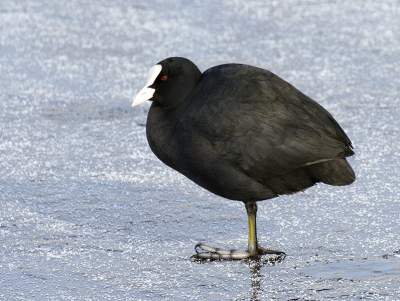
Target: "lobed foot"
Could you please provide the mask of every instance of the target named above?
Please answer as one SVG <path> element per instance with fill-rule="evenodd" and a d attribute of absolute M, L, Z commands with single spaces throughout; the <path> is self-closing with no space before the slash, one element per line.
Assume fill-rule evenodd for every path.
<path fill-rule="evenodd" d="M 191 257 L 194 259 L 205 260 L 209 259 L 210 260 L 234 260 L 253 259 L 258 259 L 261 255 L 273 254 L 283 256 L 282 260 L 286 255 L 284 252 L 258 246 L 258 255 L 252 255 L 248 250 L 222 249 L 213 247 L 200 243 L 195 246 L 196 254 Z"/>

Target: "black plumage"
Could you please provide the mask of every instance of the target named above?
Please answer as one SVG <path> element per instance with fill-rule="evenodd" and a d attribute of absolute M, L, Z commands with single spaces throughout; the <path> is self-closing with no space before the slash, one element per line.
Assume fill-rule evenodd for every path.
<path fill-rule="evenodd" d="M 216 194 L 229 199 L 244 201 L 257 201 L 302 190 L 318 182 L 324 182 L 331 185 L 345 185 L 354 182 L 355 175 L 345 158 L 354 154 L 350 140 L 329 112 L 291 85 L 269 71 L 246 65 L 229 64 L 214 67 L 195 77 L 190 78 L 193 90 L 182 95 L 173 95 L 172 100 L 164 96 L 163 101 L 159 103 L 155 98 L 149 112 L 147 127 L 147 136 L 152 150 L 164 163 L 180 172 L 201 186 Z M 165 82 L 160 83 L 175 92 L 180 90 L 175 88 L 167 62 L 163 68 L 172 84 Z M 172 58 L 169 63 L 181 62 L 181 59 Z M 179 70 L 183 78 L 186 70 Z M 157 93 L 159 88 L 154 84 Z"/>
<path fill-rule="evenodd" d="M 272 72 L 252 66 L 237 64 L 229 64 L 213 67 L 202 73 L 198 69 L 191 61 L 183 58 L 169 58 L 160 62 L 161 70 L 154 82 L 146 88 L 155 89 L 147 122 L 147 136 L 151 149 L 160 160 L 204 188 L 220 196 L 233 200 L 248 202 L 259 201 L 301 191 L 319 182 L 334 185 L 347 185 L 355 181 L 355 173 L 345 158 L 354 155 L 350 139 L 329 112 L 320 105 Z"/>

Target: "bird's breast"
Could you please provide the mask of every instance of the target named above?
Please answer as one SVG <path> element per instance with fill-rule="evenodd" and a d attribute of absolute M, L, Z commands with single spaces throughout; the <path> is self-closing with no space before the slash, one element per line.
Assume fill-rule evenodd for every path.
<path fill-rule="evenodd" d="M 157 106 L 153 104 L 149 112 L 146 127 L 146 134 L 149 145 L 153 153 L 164 163 L 172 168 L 177 169 L 175 161 L 177 156 L 179 152 L 178 141 L 178 136 L 175 132 L 176 124 L 169 114 Z"/>

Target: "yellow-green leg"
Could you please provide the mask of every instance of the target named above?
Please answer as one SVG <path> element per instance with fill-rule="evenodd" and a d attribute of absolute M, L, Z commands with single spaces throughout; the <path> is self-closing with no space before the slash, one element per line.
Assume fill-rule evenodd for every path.
<path fill-rule="evenodd" d="M 248 217 L 249 231 L 248 247 L 249 257 L 253 258 L 258 257 L 258 241 L 257 237 L 256 220 L 257 206 L 256 202 L 247 202 L 245 204 Z"/>

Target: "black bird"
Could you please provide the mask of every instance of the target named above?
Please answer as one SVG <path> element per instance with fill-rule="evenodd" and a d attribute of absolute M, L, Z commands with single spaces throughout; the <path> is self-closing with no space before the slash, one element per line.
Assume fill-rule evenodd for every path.
<path fill-rule="evenodd" d="M 319 182 L 331 185 L 348 185 L 355 181 L 355 173 L 346 158 L 354 154 L 350 140 L 332 115 L 316 102 L 270 71 L 247 65 L 237 64 L 226 64 L 213 67 L 201 73 L 197 66 L 188 59 L 177 57 L 171 57 L 160 62 L 150 69 L 146 85 L 138 94 L 131 105 L 135 106 L 147 100 L 153 101 L 148 114 L 146 129 L 148 142 L 155 155 L 165 164 L 181 173 L 202 187 L 217 195 L 229 199 L 245 202 L 249 224 L 249 234 L 248 251 L 218 249 L 202 244 L 196 246 L 197 258 L 210 259 L 234 259 L 257 258 L 265 254 L 284 254 L 283 252 L 261 247 L 258 243 L 256 231 L 256 202 L 301 191 Z"/>

